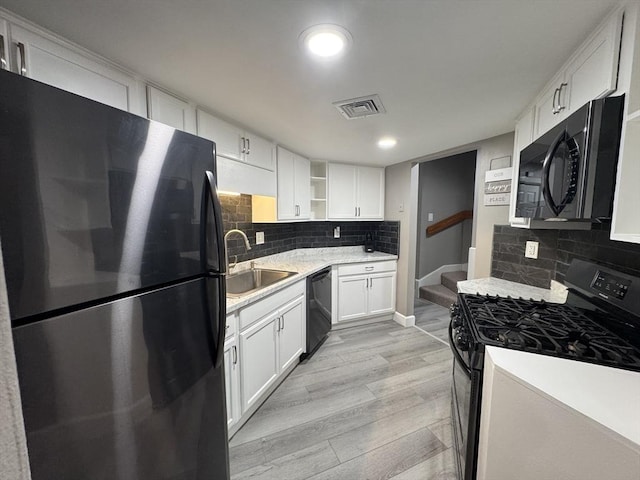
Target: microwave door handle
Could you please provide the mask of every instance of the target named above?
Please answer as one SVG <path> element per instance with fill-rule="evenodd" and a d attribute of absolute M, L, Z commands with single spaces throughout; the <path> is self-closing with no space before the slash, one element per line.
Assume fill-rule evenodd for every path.
<path fill-rule="evenodd" d="M 550 184 L 550 171 L 552 163 L 556 153 L 560 146 L 567 138 L 567 134 L 564 129 L 554 140 L 551 144 L 545 156 L 543 163 L 543 196 L 550 210 L 557 216 L 561 213 L 562 209 L 559 209 L 555 202 L 551 193 Z"/>
<path fill-rule="evenodd" d="M 581 154 L 579 145 L 573 137 L 566 140 L 569 151 L 570 167 L 570 174 L 569 185 L 565 194 L 558 208 L 561 211 L 574 200 L 577 190 L 578 179 L 581 161 Z"/>
<path fill-rule="evenodd" d="M 449 344 L 455 358 L 455 360 L 463 370 L 466 375 L 471 378 L 472 374 L 471 370 L 462 357 L 458 351 L 456 347 L 454 342 L 452 329 L 453 329 L 451 320 L 448 328 Z"/>

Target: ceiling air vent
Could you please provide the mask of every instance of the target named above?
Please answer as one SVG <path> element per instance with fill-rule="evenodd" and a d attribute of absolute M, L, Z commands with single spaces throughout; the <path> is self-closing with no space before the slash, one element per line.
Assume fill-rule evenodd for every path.
<path fill-rule="evenodd" d="M 361 118 L 379 114 L 386 113 L 386 111 L 378 95 L 370 95 L 367 96 L 351 99 L 335 102 L 333 104 L 345 118 L 350 119 Z"/>

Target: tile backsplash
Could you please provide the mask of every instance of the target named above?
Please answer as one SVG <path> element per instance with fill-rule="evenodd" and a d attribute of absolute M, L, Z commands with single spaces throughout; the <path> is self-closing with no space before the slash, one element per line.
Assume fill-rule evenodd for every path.
<path fill-rule="evenodd" d="M 590 261 L 632 275 L 640 276 L 640 245 L 610 240 L 610 223 L 594 224 L 593 230 L 532 230 L 515 228 L 508 226 L 495 226 L 494 229 L 491 276 L 549 289 L 551 279 L 563 282 L 569 265 L 574 258 Z M 539 241 L 538 259 L 524 258 L 525 241 Z"/>
<path fill-rule="evenodd" d="M 399 222 L 383 221 L 313 221 L 289 223 L 252 223 L 252 212 L 251 195 L 244 195 L 237 196 L 221 195 L 220 200 L 222 205 L 224 229 L 225 233 L 234 228 L 242 230 L 249 238 L 252 248 L 249 252 L 245 251 L 244 243 L 239 235 L 233 235 L 228 238 L 229 256 L 238 256 L 238 261 L 245 261 L 298 248 L 307 248 L 363 245 L 366 233 L 371 233 L 377 251 L 398 255 Z M 265 244 L 255 245 L 256 232 L 264 232 Z M 333 238 L 334 228 L 340 226 L 340 238 Z"/>

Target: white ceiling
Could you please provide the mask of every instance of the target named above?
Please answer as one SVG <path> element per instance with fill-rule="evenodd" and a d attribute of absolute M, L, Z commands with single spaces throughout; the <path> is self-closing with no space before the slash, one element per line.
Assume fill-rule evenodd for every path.
<path fill-rule="evenodd" d="M 511 131 L 516 117 L 599 21 L 611 10 L 618 0 L 134 0 L 0 0 L 0 5 L 126 67 L 183 96 L 309 157 L 387 166 Z M 336 23 L 350 30 L 354 40 L 349 53 L 337 62 L 317 62 L 299 49 L 298 36 L 305 28 L 318 23 Z M 332 101 L 378 93 L 388 113 L 359 120 L 345 120 L 332 105 Z M 378 136 L 397 136 L 398 146 L 384 152 L 375 146 Z"/>

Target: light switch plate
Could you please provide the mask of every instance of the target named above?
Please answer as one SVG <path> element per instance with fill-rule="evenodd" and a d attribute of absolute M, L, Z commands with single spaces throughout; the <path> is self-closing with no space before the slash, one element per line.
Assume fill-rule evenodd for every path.
<path fill-rule="evenodd" d="M 525 251 L 525 257 L 535 259 L 539 258 L 538 257 L 538 250 L 539 242 L 532 241 L 528 241 L 526 242 Z"/>
<path fill-rule="evenodd" d="M 256 245 L 264 244 L 264 232 L 256 232 Z"/>
<path fill-rule="evenodd" d="M 334 228 L 334 238 L 340 238 L 340 226 L 338 226 Z"/>
<path fill-rule="evenodd" d="M 428 215 L 428 220 L 429 222 L 433 222 L 434 218 L 434 214 L 431 212 L 429 212 Z"/>

